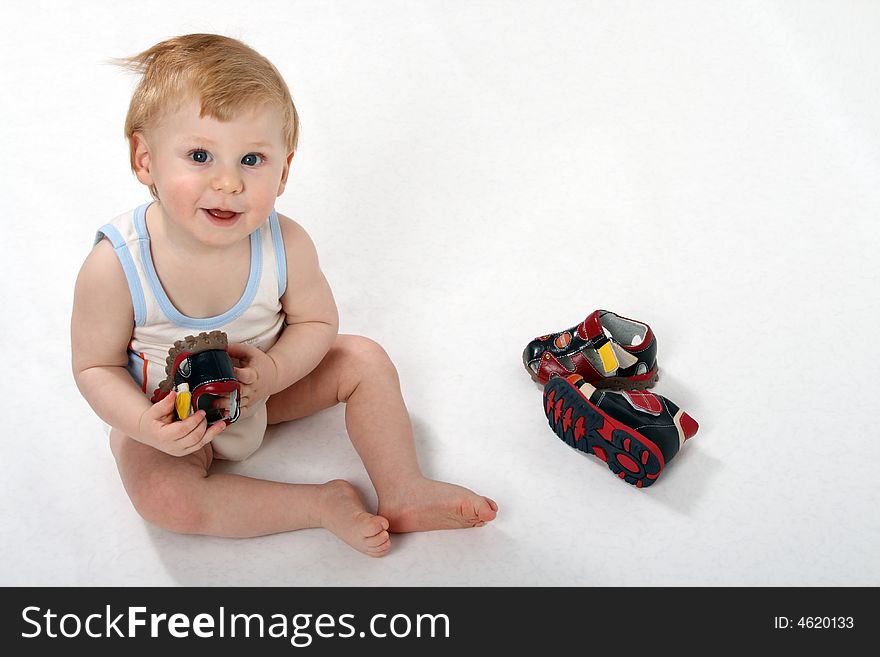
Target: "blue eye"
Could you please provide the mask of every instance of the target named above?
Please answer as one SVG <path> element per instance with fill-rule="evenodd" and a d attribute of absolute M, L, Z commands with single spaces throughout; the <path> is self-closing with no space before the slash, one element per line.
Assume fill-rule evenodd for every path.
<path fill-rule="evenodd" d="M 207 163 L 209 156 L 207 152 L 203 150 L 195 150 L 188 154 L 194 162 L 199 163 Z"/>
<path fill-rule="evenodd" d="M 244 156 L 241 161 L 243 165 L 250 166 L 255 166 L 259 164 L 263 161 L 263 157 L 260 154 L 251 153 Z"/>

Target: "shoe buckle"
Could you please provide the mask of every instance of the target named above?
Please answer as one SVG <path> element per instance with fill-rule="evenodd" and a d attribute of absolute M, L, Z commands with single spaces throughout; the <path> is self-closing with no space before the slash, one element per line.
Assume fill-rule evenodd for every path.
<path fill-rule="evenodd" d="M 619 368 L 619 362 L 613 349 L 612 344 L 608 337 L 603 333 L 592 341 L 592 346 L 598 353 L 601 360 L 605 376 L 614 372 Z"/>

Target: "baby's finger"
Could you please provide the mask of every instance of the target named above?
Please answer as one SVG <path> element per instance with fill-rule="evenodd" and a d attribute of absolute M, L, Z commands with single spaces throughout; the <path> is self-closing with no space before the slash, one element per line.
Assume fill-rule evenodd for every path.
<path fill-rule="evenodd" d="M 176 443 L 179 449 L 185 454 L 202 439 L 208 428 L 207 422 L 203 413 L 200 420 L 196 425 L 192 427 L 190 431 L 177 439 Z"/>
<path fill-rule="evenodd" d="M 224 431 L 227 425 L 224 421 L 219 421 L 208 427 L 200 437 L 197 432 L 193 432 L 193 435 L 196 436 L 196 440 L 190 446 L 185 448 L 183 453 L 188 454 L 197 451 L 213 440 L 218 435 Z"/>
<path fill-rule="evenodd" d="M 154 404 L 148 411 L 151 417 L 155 419 L 161 419 L 173 412 L 176 395 L 175 391 L 172 390 L 169 394 Z"/>
<path fill-rule="evenodd" d="M 175 430 L 175 440 L 180 441 L 184 439 L 202 423 L 205 422 L 205 417 L 206 413 L 202 410 L 198 410 L 185 419 L 174 423 L 173 426 Z"/>
<path fill-rule="evenodd" d="M 252 356 L 254 351 L 258 350 L 254 347 L 249 345 L 238 343 L 230 343 L 227 347 L 227 353 L 232 358 L 241 360 L 246 359 Z"/>
<path fill-rule="evenodd" d="M 252 368 L 247 367 L 243 368 L 238 368 L 234 367 L 234 374 L 239 383 L 247 385 L 254 383 L 256 380 L 256 371 Z"/>

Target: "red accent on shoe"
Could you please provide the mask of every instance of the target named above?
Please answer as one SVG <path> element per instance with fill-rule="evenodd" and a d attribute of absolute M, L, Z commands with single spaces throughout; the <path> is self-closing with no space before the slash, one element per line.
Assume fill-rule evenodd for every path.
<path fill-rule="evenodd" d="M 657 367 L 643 374 L 635 375 L 628 377 L 627 376 L 627 380 L 633 382 L 639 382 L 653 378 L 657 373 Z"/>
<path fill-rule="evenodd" d="M 618 477 L 622 479 L 626 478 L 625 477 L 625 473 L 622 471 L 621 470 L 618 474 Z"/>
<path fill-rule="evenodd" d="M 566 411 L 563 420 L 563 428 L 566 432 L 571 427 L 572 421 L 572 407 L 569 407 Z"/>
<path fill-rule="evenodd" d="M 659 415 L 663 411 L 662 403 L 658 397 L 651 392 L 640 390 L 624 390 L 622 393 L 632 406 L 636 409 L 655 415 Z"/>
<path fill-rule="evenodd" d="M 584 417 L 579 417 L 575 423 L 574 434 L 574 438 L 575 442 L 579 441 L 585 435 L 586 431 L 584 427 Z"/>
<path fill-rule="evenodd" d="M 537 370 L 535 374 L 539 382 L 546 383 L 553 375 L 564 376 L 571 374 L 571 371 L 564 367 L 560 361 L 548 351 L 545 351 L 538 364 Z"/>
<path fill-rule="evenodd" d="M 592 365 L 581 352 L 574 353 L 570 358 L 573 367 L 573 371 L 567 368 L 554 356 L 549 352 L 545 351 L 538 365 L 537 371 L 535 374 L 539 382 L 546 383 L 554 375 L 565 377 L 577 373 L 584 375 L 585 379 L 591 382 L 599 381 L 605 378 Z"/>
<path fill-rule="evenodd" d="M 176 357 L 173 364 L 172 372 L 176 373 L 179 367 L 183 360 L 192 355 L 192 352 L 182 351 Z"/>
<path fill-rule="evenodd" d="M 631 472 L 636 473 L 640 471 L 639 465 L 631 458 L 627 455 L 621 453 L 616 456 L 618 463 Z"/>
<path fill-rule="evenodd" d="M 558 422 L 562 413 L 563 403 L 563 399 L 559 399 L 556 403 L 554 412 L 555 416 L 555 421 Z"/>
<path fill-rule="evenodd" d="M 646 334 L 640 343 L 636 345 L 628 345 L 621 343 L 617 343 L 626 350 L 634 354 L 643 351 L 649 347 L 654 340 L 654 336 L 651 327 L 643 324 L 646 328 Z M 628 320 L 632 322 L 637 320 Z M 622 319 L 628 319 L 627 317 Z"/>
<path fill-rule="evenodd" d="M 638 488 L 642 488 L 643 486 L 643 481 L 640 479 L 636 481 L 636 485 Z"/>
<path fill-rule="evenodd" d="M 603 421 L 601 427 L 596 430 L 599 436 L 613 445 L 612 434 L 615 429 L 624 431 L 631 436 L 641 445 L 649 450 L 642 453 L 641 460 L 646 466 L 652 454 L 659 463 L 660 468 L 656 473 L 646 472 L 644 477 L 652 481 L 657 479 L 664 469 L 666 464 L 662 453 L 656 444 L 638 431 L 625 425 L 607 414 L 604 410 L 592 403 L 577 384 L 581 377 L 573 375 L 566 378 L 566 382 L 584 399 L 591 408 L 600 415 Z M 589 448 L 596 456 L 607 462 L 607 453 L 600 447 L 594 445 Z M 575 426 L 583 422 L 584 418 L 580 416 Z M 632 461 L 636 468 L 633 472 L 640 471 L 639 466 Z M 625 478 L 625 473 L 619 473 L 620 478 Z M 637 485 L 641 488 L 641 480 L 637 480 Z M 548 397 L 557 391 L 551 390 Z M 550 408 L 548 404 L 547 412 L 548 418 Z"/>
<path fill-rule="evenodd" d="M 176 372 L 182 361 L 186 358 L 193 354 L 192 352 L 182 351 L 176 357 L 173 364 L 172 372 Z M 170 394 L 170 391 L 161 391 L 158 387 L 154 392 L 150 402 L 155 403 L 160 401 Z M 146 369 L 147 363 L 145 359 L 144 364 L 144 372 L 146 375 Z"/>
<path fill-rule="evenodd" d="M 549 414 L 550 410 L 553 406 L 553 403 L 555 399 L 555 395 L 556 391 L 552 389 L 547 397 L 545 413 Z"/>
<path fill-rule="evenodd" d="M 692 437 L 697 433 L 699 426 L 697 422 L 690 416 L 686 412 L 682 412 L 680 419 L 680 423 L 686 440 Z"/>
<path fill-rule="evenodd" d="M 599 381 L 605 378 L 580 351 L 569 357 L 576 372 L 580 373 L 586 381 L 591 382 Z"/>
<path fill-rule="evenodd" d="M 631 440 L 630 438 L 626 438 L 623 443 L 623 447 L 625 451 L 629 452 L 630 450 Z"/>
<path fill-rule="evenodd" d="M 599 319 L 599 311 L 596 310 L 584 319 L 582 323 L 577 328 L 577 333 L 580 338 L 586 340 L 590 340 L 605 334 Z"/>

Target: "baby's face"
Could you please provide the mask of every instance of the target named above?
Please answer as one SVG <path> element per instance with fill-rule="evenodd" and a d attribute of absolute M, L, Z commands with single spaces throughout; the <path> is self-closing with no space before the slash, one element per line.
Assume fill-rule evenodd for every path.
<path fill-rule="evenodd" d="M 199 104 L 193 101 L 161 119 L 143 138 L 136 155 L 138 177 L 143 183 L 156 185 L 164 217 L 189 238 L 201 244 L 212 246 L 228 246 L 247 236 L 266 221 L 273 207 L 275 198 L 282 193 L 288 173 L 291 154 L 287 152 L 283 138 L 281 111 L 269 106 L 242 112 L 230 121 L 222 122 L 212 118 L 199 116 Z"/>

